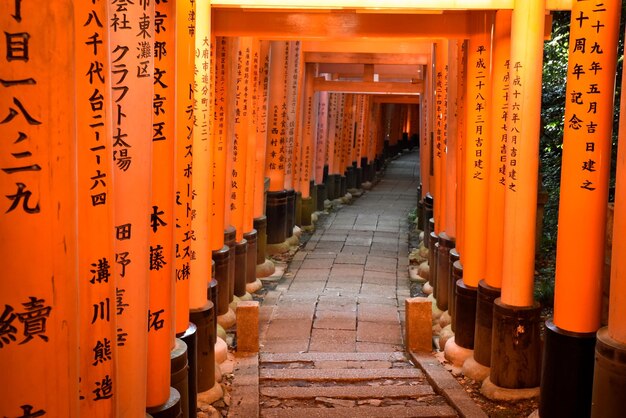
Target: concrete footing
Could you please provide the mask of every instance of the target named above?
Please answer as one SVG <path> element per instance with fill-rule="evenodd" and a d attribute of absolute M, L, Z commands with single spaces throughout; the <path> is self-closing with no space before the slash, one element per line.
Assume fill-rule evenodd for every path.
<path fill-rule="evenodd" d="M 217 321 L 220 326 L 225 329 L 225 330 L 230 328 L 235 325 L 236 319 L 236 317 L 234 311 L 229 307 L 226 313 L 217 317 Z"/>
<path fill-rule="evenodd" d="M 473 355 L 473 350 L 468 349 L 460 346 L 455 343 L 455 337 L 451 337 L 453 338 L 448 339 L 444 348 L 444 356 L 446 360 L 456 367 L 462 367 L 466 360 Z"/>
<path fill-rule="evenodd" d="M 474 358 L 474 356 L 467 358 L 462 367 L 462 372 L 465 376 L 478 382 L 482 382 L 489 376 L 490 372 L 490 368 L 483 365 L 477 362 Z"/>
<path fill-rule="evenodd" d="M 260 279 L 256 279 L 253 283 L 248 283 L 246 286 L 246 291 L 250 294 L 258 292 L 263 286 L 262 282 Z"/>
<path fill-rule="evenodd" d="M 520 389 L 511 389 L 499 387 L 492 383 L 488 376 L 483 382 L 481 389 L 481 393 L 486 397 L 493 400 L 502 401 L 515 401 L 535 398 L 539 396 L 539 387 Z"/>

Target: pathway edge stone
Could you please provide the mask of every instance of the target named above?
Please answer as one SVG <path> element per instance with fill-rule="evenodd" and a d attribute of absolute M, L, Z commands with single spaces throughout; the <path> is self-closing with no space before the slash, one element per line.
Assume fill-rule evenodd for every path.
<path fill-rule="evenodd" d="M 408 353 L 416 365 L 424 372 L 425 376 L 437 393 L 445 397 L 458 412 L 462 418 L 488 418 L 487 414 L 472 400 L 462 387 L 450 373 L 443 368 L 437 359 L 428 354 L 412 352 Z"/>

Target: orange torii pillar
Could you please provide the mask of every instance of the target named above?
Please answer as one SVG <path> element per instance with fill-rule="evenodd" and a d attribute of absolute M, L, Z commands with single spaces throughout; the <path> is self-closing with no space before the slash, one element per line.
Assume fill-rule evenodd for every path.
<path fill-rule="evenodd" d="M 246 266 L 246 271 L 243 283 L 243 289 L 237 289 L 239 297 L 250 297 L 245 292 L 249 292 L 248 285 L 256 282 L 257 248 L 257 232 L 254 228 L 254 208 L 255 186 L 257 182 L 255 177 L 256 167 L 256 157 L 258 114 L 257 109 L 257 96 L 259 92 L 259 64 L 260 42 L 255 38 L 241 38 L 244 55 L 244 81 L 246 85 L 247 99 L 245 112 L 250 122 L 247 126 L 247 148 L 245 168 L 246 172 L 246 179 L 244 191 L 244 203 L 242 231 L 245 231 L 243 237 L 248 243 Z"/>
<path fill-rule="evenodd" d="M 423 221 L 422 230 L 424 231 L 423 240 L 425 248 L 429 248 L 431 231 L 433 232 L 430 220 L 434 214 L 434 194 L 436 193 L 432 178 L 434 171 L 434 133 L 433 129 L 434 123 L 433 117 L 434 113 L 434 98 L 433 94 L 434 84 L 434 71 L 433 54 L 429 54 L 427 64 L 424 70 L 424 93 L 421 95 L 422 99 L 422 110 L 423 130 L 422 143 L 420 149 L 420 169 L 423 206 Z"/>
<path fill-rule="evenodd" d="M 626 293 L 626 145 L 623 141 L 626 137 L 626 95 L 622 95 L 619 128 L 619 137 L 621 141 L 618 147 L 614 215 L 608 326 L 600 329 L 597 334 L 595 365 L 594 372 L 591 417 L 596 418 L 613 418 L 622 417 L 624 410 L 624 397 L 626 393 L 626 365 L 624 360 L 626 356 L 626 304 L 624 300 Z M 608 15 L 613 9 L 607 8 L 607 13 L 596 19 L 596 23 L 606 24 L 608 30 L 620 12 L 614 11 L 612 16 Z M 611 48 L 598 42 L 598 47 L 605 51 Z M 626 87 L 626 79 L 622 77 L 622 92 Z M 605 122 L 607 129 L 611 122 Z M 610 7 L 615 7 L 611 2 Z M 613 67 L 603 67 L 608 69 Z"/>
<path fill-rule="evenodd" d="M 354 152 L 356 157 L 353 160 L 353 165 L 355 168 L 355 189 L 361 189 L 363 180 L 363 153 L 365 149 L 365 132 L 367 121 L 367 111 L 366 96 L 362 94 L 358 95 L 356 113 L 357 126 L 355 146 Z"/>
<path fill-rule="evenodd" d="M 113 241 L 111 237 L 113 208 L 111 176 L 113 172 L 111 148 L 111 97 L 108 77 L 99 77 L 93 62 L 101 62 L 100 75 L 108 74 L 108 50 L 103 46 L 108 44 L 108 32 L 96 23 L 106 16 L 106 5 L 103 1 L 93 6 L 83 2 L 75 5 L 75 73 L 81 75 L 76 81 L 76 127 L 77 147 L 78 277 L 84 278 L 78 282 L 79 301 L 80 371 L 80 414 L 87 416 L 99 413 L 113 417 L 116 411 L 115 396 L 100 399 L 84 395 L 94 390 L 94 382 L 100 382 L 103 376 L 109 375 L 112 381 L 116 381 L 116 330 L 115 321 L 92 321 L 94 306 L 105 300 L 115 300 L 115 282 L 113 274 Z M 167 391 L 166 401 L 169 394 L 169 370 L 167 370 L 165 384 Z M 169 350 L 167 350 L 165 367 L 169 369 Z"/>
<path fill-rule="evenodd" d="M 153 90 L 154 74 L 152 46 L 155 30 L 150 24 L 154 19 L 154 5 L 128 4 L 123 11 L 118 10 L 120 6 L 108 3 L 111 28 L 110 43 L 112 106 L 112 149 L 115 168 L 112 174 L 115 197 L 114 212 L 116 301 L 105 301 L 98 305 L 100 318 L 108 314 L 114 315 L 117 321 L 118 347 L 117 416 L 139 416 L 144 414 L 146 409 L 146 394 L 147 340 L 148 330 L 159 325 L 158 314 L 149 311 L 149 224 L 147 220 L 155 216 L 155 211 L 151 204 L 152 124 L 151 116 L 153 111 Z M 121 25 L 131 25 L 141 30 L 136 31 L 120 30 Z M 135 199 L 143 195 L 146 199 Z M 139 45 L 145 47 L 137 51 Z M 177 392 L 173 397 L 180 398 Z"/>
<path fill-rule="evenodd" d="M 511 56 L 509 66 L 509 101 L 507 126 L 508 132 L 504 226 L 502 286 L 501 297 L 494 301 L 491 367 L 490 376 L 482 386 L 486 390 L 491 384 L 501 387 L 514 389 L 538 387 L 540 371 L 540 347 L 539 334 L 540 306 L 533 301 L 534 277 L 535 237 L 538 167 L 538 154 L 540 127 L 541 81 L 545 7 L 545 0 L 515 2 L 511 26 Z M 464 256 L 469 257 L 470 242 L 468 238 Z"/>
<path fill-rule="evenodd" d="M 272 41 L 270 47 L 269 94 L 267 114 L 267 145 L 265 171 L 270 180 L 267 195 L 266 213 L 267 219 L 267 244 L 280 244 L 286 240 L 287 218 L 287 192 L 284 188 L 285 174 L 285 159 L 287 112 L 287 95 L 285 81 L 287 74 L 288 59 L 287 48 L 288 42 L 282 41 Z"/>
<path fill-rule="evenodd" d="M 325 206 L 324 203 L 327 199 L 327 180 L 329 171 L 329 143 L 328 139 L 329 103 L 329 91 L 319 92 L 319 108 L 317 126 L 317 132 L 315 150 L 315 172 L 314 179 L 315 183 L 316 205 L 315 210 L 319 211 L 323 211 Z"/>
<path fill-rule="evenodd" d="M 367 187 L 371 187 L 371 184 L 375 181 L 376 163 L 376 146 L 379 139 L 380 131 L 380 103 L 376 102 L 372 99 L 370 105 L 368 118 L 369 118 L 367 137 L 366 141 L 368 142 L 367 149 L 367 173 L 366 180 L 370 183 Z"/>
<path fill-rule="evenodd" d="M 217 37 L 214 42 L 215 60 L 215 68 L 213 92 L 214 98 L 213 122 L 211 126 L 212 148 L 212 174 L 213 182 L 210 225 L 210 242 L 215 270 L 215 278 L 217 282 L 217 306 L 216 313 L 218 317 L 226 318 L 229 313 L 229 271 L 230 249 L 224 242 L 225 182 L 231 177 L 226 175 L 227 125 L 227 99 L 226 95 L 227 77 L 227 62 L 226 39 L 222 37 Z"/>
<path fill-rule="evenodd" d="M 305 67 L 303 107 L 301 116 L 303 120 L 301 126 L 301 136 L 302 140 L 301 151 L 301 156 L 302 166 L 300 174 L 300 191 L 302 195 L 302 227 L 311 226 L 311 216 L 314 210 L 314 202 L 310 192 L 313 162 L 315 147 L 315 142 L 317 122 L 318 104 L 317 97 L 313 86 L 316 73 L 316 65 L 308 62 Z"/>
<path fill-rule="evenodd" d="M 449 255 L 450 268 L 449 273 L 449 296 L 448 311 L 451 321 L 451 330 L 456 331 L 456 314 L 455 310 L 456 302 L 456 282 L 462 278 L 462 269 L 461 258 L 463 242 L 464 224 L 464 197 L 465 191 L 463 186 L 465 175 L 465 138 L 467 134 L 466 129 L 466 113 L 467 59 L 467 40 L 459 40 L 457 47 L 457 57 L 458 73 L 456 85 L 457 97 L 456 120 L 456 142 L 454 151 L 456 155 L 453 172 L 456 186 L 454 192 L 455 207 L 454 212 L 449 214 L 453 218 L 452 222 L 455 226 L 455 248 L 451 249 Z"/>
<path fill-rule="evenodd" d="M 487 195 L 488 161 L 490 138 L 489 109 L 491 98 L 490 66 L 492 13 L 486 12 L 472 12 L 470 16 L 472 27 L 468 44 L 467 73 L 467 91 L 465 157 L 467 167 L 463 183 L 467 197 L 463 203 L 465 209 L 464 238 L 466 242 L 463 254 L 463 279 L 456 282 L 455 319 L 455 342 L 457 346 L 465 349 L 453 361 L 457 363 L 462 362 L 471 355 L 474 343 L 477 289 L 479 281 L 484 279 L 486 256 Z M 447 356 L 449 351 L 446 345 Z"/>
<path fill-rule="evenodd" d="M 340 184 L 339 161 L 338 157 L 340 150 L 340 145 L 338 141 L 338 136 L 341 129 L 341 115 L 340 111 L 341 97 L 340 93 L 329 93 L 329 112 L 328 131 L 329 153 L 329 163 L 327 189 L 327 194 L 330 201 L 340 198 Z"/>
<path fill-rule="evenodd" d="M 153 45 L 154 57 L 154 92 L 152 104 L 152 194 L 149 239 L 149 263 L 150 279 L 149 314 L 154 317 L 155 326 L 148 328 L 148 364 L 146 379 L 148 387 L 146 406 L 150 409 L 159 410 L 168 410 L 166 404 L 170 397 L 171 365 L 186 367 L 188 353 L 184 350 L 175 350 L 176 344 L 174 337 L 174 282 L 172 278 L 174 274 L 174 232 L 175 228 L 174 201 L 175 137 L 175 114 L 176 104 L 174 95 L 175 87 L 175 54 L 168 52 L 175 44 L 175 5 L 170 3 L 161 3 L 155 6 L 155 20 Z M 186 393 L 181 386 L 177 385 L 181 397 Z M 188 406 L 183 400 L 182 407 L 187 410 Z M 185 386 L 189 385 L 185 379 Z"/>
<path fill-rule="evenodd" d="M 456 182 L 457 186 L 456 191 L 456 210 L 454 216 L 456 227 L 456 246 L 450 252 L 450 263 L 451 267 L 450 276 L 451 285 L 449 295 L 450 301 L 448 305 L 448 310 L 452 321 L 451 324 L 452 331 L 456 331 L 456 284 L 458 280 L 463 278 L 463 272 L 462 257 L 464 244 L 465 206 L 465 164 L 467 125 L 467 47 L 468 41 L 464 40 L 458 44 L 458 55 L 459 75 L 457 78 L 457 90 L 459 97 L 457 103 L 457 138 L 456 151 L 457 155 L 456 162 Z"/>
<path fill-rule="evenodd" d="M 232 169 L 230 173 L 231 192 L 227 200 L 230 210 L 232 223 L 236 231 L 234 295 L 237 301 L 246 294 L 247 252 L 247 241 L 244 237 L 244 212 L 245 190 L 247 179 L 247 171 L 248 137 L 251 123 L 250 102 L 250 91 L 248 87 L 250 74 L 250 50 L 252 38 L 229 38 L 229 56 L 231 61 L 229 87 L 229 91 L 233 99 L 231 103 L 234 110 L 234 128 L 230 137 L 232 143 L 229 158 L 232 162 Z"/>
<path fill-rule="evenodd" d="M 438 293 L 435 295 L 438 307 L 444 311 L 449 310 L 451 301 L 449 295 L 455 284 L 451 280 L 450 251 L 454 248 L 456 233 L 455 215 L 456 209 L 456 161 L 457 125 L 456 116 L 458 67 L 457 40 L 446 41 L 447 45 L 447 64 L 444 68 L 444 99 L 445 109 L 443 146 L 445 147 L 445 153 L 442 157 L 441 166 L 442 181 L 441 194 L 441 199 L 445 201 L 444 208 L 444 214 L 440 216 L 444 222 L 438 237 L 439 249 L 437 256 Z M 448 326 L 450 322 L 449 312 L 442 319 L 440 323 L 443 327 Z"/>
<path fill-rule="evenodd" d="M 434 201 L 435 229 L 431 238 L 435 243 L 430 272 L 432 280 L 430 282 L 433 287 L 433 295 L 438 308 L 442 311 L 448 310 L 448 287 L 449 279 L 448 275 L 449 257 L 449 251 L 454 245 L 454 241 L 447 232 L 446 217 L 447 192 L 449 176 L 447 170 L 448 110 L 450 101 L 448 97 L 449 91 L 448 81 L 449 77 L 449 40 L 442 40 L 436 44 L 436 64 L 435 75 L 436 79 L 435 90 L 436 95 L 435 104 L 435 146 L 434 150 L 436 170 L 435 182 L 436 196 Z"/>
<path fill-rule="evenodd" d="M 258 93 L 256 101 L 257 114 L 256 131 L 257 135 L 256 142 L 254 188 L 254 216 L 253 225 L 257 233 L 256 277 L 266 277 L 274 273 L 273 263 L 266 258 L 268 236 L 267 232 L 266 201 L 266 186 L 269 186 L 269 180 L 266 176 L 266 159 L 268 128 L 269 75 L 270 63 L 270 41 L 262 40 L 260 44 L 258 75 Z M 259 279 L 250 285 L 249 291 L 259 290 L 262 285 Z"/>
<path fill-rule="evenodd" d="M 492 127 L 492 139 L 489 147 L 488 190 L 487 214 L 489 221 L 487 225 L 487 245 L 489 252 L 486 262 L 484 279 L 479 282 L 478 290 L 474 353 L 474 360 L 482 366 L 489 367 L 491 363 L 491 355 L 493 308 L 493 302 L 499 296 L 502 279 L 502 257 L 504 218 L 504 198 L 506 183 L 507 140 L 508 134 L 507 125 L 509 86 L 509 67 L 511 35 L 511 10 L 498 10 L 496 14 L 493 41 L 492 81 L 493 88 L 491 93 L 492 107 L 490 114 L 490 123 Z M 487 372 L 483 368 L 481 377 L 486 377 Z"/>
<path fill-rule="evenodd" d="M 212 195 L 211 172 L 210 168 L 212 149 L 210 126 L 212 122 L 210 113 L 211 103 L 211 81 L 213 73 L 212 68 L 210 20 L 210 2 L 206 0 L 196 0 L 196 11 L 194 55 L 194 102 L 193 151 L 192 161 L 195 172 L 192 178 L 192 188 L 193 192 L 191 228 L 194 238 L 191 243 L 192 258 L 190 264 L 191 268 L 190 283 L 190 319 L 197 328 L 197 339 L 195 347 L 189 346 L 195 342 L 188 343 L 189 348 L 188 353 L 190 360 L 190 381 L 196 379 L 190 386 L 188 408 L 183 407 L 183 414 L 196 415 L 196 393 L 207 391 L 215 386 L 215 360 L 216 324 L 214 318 L 216 314 L 216 301 L 208 300 L 211 293 L 212 269 L 212 261 L 210 247 L 210 224 Z M 188 341 L 188 330 L 184 339 Z"/>
<path fill-rule="evenodd" d="M 74 73 L 74 30 L 72 26 L 74 6 L 70 0 L 44 3 L 29 2 L 5 4 L 0 15 L 4 37 L 0 79 L 0 134 L 3 139 L 0 170 L 2 251 L 3 278 L 0 282 L 0 363 L 3 385 L 0 401 L 0 416 L 79 416 L 79 288 L 77 262 L 76 196 L 75 192 L 77 139 L 74 112 L 77 106 Z M 112 409 L 118 390 L 116 377 L 106 365 L 100 368 L 96 366 L 89 382 L 84 385 L 82 395 L 95 402 L 100 399 Z M 98 125 L 82 140 L 84 149 L 106 134 L 104 110 L 96 93 L 94 97 L 93 122 L 81 120 L 81 129 L 91 122 Z M 97 314 L 94 322 L 113 324 L 115 320 L 111 297 L 102 292 L 102 306 L 110 306 L 109 316 L 100 320 L 100 301 L 89 307 L 85 315 Z M 89 65 L 78 73 L 82 77 L 86 73 L 100 80 L 100 67 L 90 69 Z M 89 177 L 98 175 L 97 171 L 79 173 L 83 178 L 80 182 L 94 182 Z M 101 184 L 92 190 L 95 203 L 101 202 L 96 194 L 105 192 Z M 91 161 L 111 151 L 96 150 L 88 157 Z M 109 255 L 101 251 L 91 262 L 96 263 Z M 84 361 L 93 363 L 93 343 Z M 85 112 L 93 106 L 82 99 L 82 106 Z M 77 17 L 82 26 L 88 17 L 83 14 Z M 110 343 L 111 357 L 115 350 L 115 338 Z M 99 43 L 90 46 L 105 50 L 106 46 Z M 82 280 L 90 281 L 90 276 L 82 276 Z M 103 15 L 99 15 L 101 23 L 106 21 Z M 103 166 L 101 172 L 111 175 Z M 93 87 L 86 98 L 92 97 Z M 113 185 L 108 177 L 106 184 Z"/>
<path fill-rule="evenodd" d="M 342 141 L 342 162 L 341 166 L 345 173 L 346 193 L 355 188 L 355 176 L 353 164 L 353 153 L 355 134 L 357 95 L 355 94 L 346 94 L 346 103 L 344 107 L 344 127 Z"/>
<path fill-rule="evenodd" d="M 546 322 L 546 334 L 541 379 L 541 393 L 540 414 L 546 417 L 558 414 L 572 416 L 579 415 L 590 416 L 592 401 L 592 388 L 596 331 L 601 327 L 601 309 L 602 279 L 605 259 L 606 221 L 611 154 L 614 92 L 621 0 L 603 1 L 600 7 L 597 2 L 574 2 L 571 14 L 569 59 L 566 92 L 565 117 L 559 211 L 555 288 L 554 317 Z M 623 415 L 623 407 L 613 409 L 616 404 L 597 407 L 596 412 L 604 411 L 600 416 Z M 598 343 L 598 359 L 605 355 L 601 339 Z M 578 236 L 585 236 L 585 247 L 576 244 Z M 615 370 L 620 367 L 618 363 L 606 370 Z M 612 392 L 612 383 L 603 389 Z M 623 406 L 623 396 L 618 403 Z M 622 385 L 622 395 L 626 386 Z"/>
<path fill-rule="evenodd" d="M 292 237 L 297 218 L 299 214 L 296 208 L 301 197 L 299 194 L 300 184 L 299 180 L 301 163 L 300 158 L 301 139 L 298 130 L 300 122 L 300 115 L 302 93 L 300 88 L 304 72 L 302 65 L 303 58 L 300 48 L 300 41 L 290 41 L 287 46 L 286 67 L 286 74 L 283 80 L 286 97 L 285 119 L 283 127 L 285 131 L 284 138 L 284 144 L 285 152 L 283 165 L 284 173 L 284 187 L 287 193 L 285 236 L 288 239 Z M 297 238 L 291 243 L 298 243 Z"/>

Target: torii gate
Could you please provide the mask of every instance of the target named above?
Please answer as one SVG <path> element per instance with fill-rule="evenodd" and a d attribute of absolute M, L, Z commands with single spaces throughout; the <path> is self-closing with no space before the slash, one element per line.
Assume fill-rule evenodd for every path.
<path fill-rule="evenodd" d="M 190 310 L 210 325 L 216 310 L 225 315 L 247 269 L 236 271 L 232 258 L 244 259 L 248 241 L 255 240 L 250 225 L 263 217 L 259 183 L 238 193 L 230 177 L 249 177 L 251 163 L 263 167 L 265 140 L 253 156 L 254 143 L 264 132 L 250 133 L 240 160 L 217 126 L 243 134 L 245 128 L 229 120 L 241 104 L 227 97 L 237 70 L 234 60 L 211 66 L 222 57 L 208 47 L 215 36 L 301 42 L 290 66 L 303 71 L 302 103 L 315 103 L 315 92 L 354 92 L 386 96 L 379 103 L 412 102 L 419 96 L 423 197 L 435 197 L 431 247 L 436 306 L 454 310 L 456 336 L 446 354 L 488 366 L 491 383 L 506 389 L 536 388 L 542 375 L 542 414 L 550 415 L 556 406 L 578 413 L 590 408 L 591 369 L 596 347 L 593 416 L 619 416 L 626 380 L 623 361 L 626 341 L 624 209 L 626 151 L 620 147 L 611 304 L 608 328 L 599 329 L 600 270 L 602 255 L 616 38 L 620 1 L 588 2 L 569 0 L 424 0 L 417 6 L 408 1 L 282 1 L 274 4 L 251 1 L 180 1 L 175 4 L 133 4 L 123 19 L 114 15 L 110 30 L 97 17 L 115 13 L 112 3 L 90 7 L 69 0 L 36 4 L 17 0 L 0 17 L 5 33 L 0 104 L 0 133 L 11 140 L 10 152 L 2 153 L 3 214 L 0 223 L 3 236 L 0 329 L 0 369 L 10 385 L 1 393 L 0 412 L 3 416 L 79 416 L 90 411 L 136 417 L 168 400 L 168 356 L 178 349 L 172 333 L 186 334 Z M 554 323 L 548 323 L 544 367 L 540 374 L 539 312 L 532 295 L 542 49 L 549 10 L 573 10 L 568 99 Z M 377 154 L 379 144 L 366 144 L 362 127 L 377 112 L 376 102 L 357 97 L 346 100 L 344 126 L 360 126 L 336 153 L 339 173 L 357 158 Z M 176 61 L 169 61 L 129 42 L 174 41 L 149 25 L 160 12 L 160 25 L 175 25 L 171 16 L 178 15 Z M 360 81 L 321 79 L 313 64 L 364 64 Z M 374 81 L 378 65 L 420 65 L 424 72 L 409 81 Z M 296 149 L 293 155 L 303 169 L 293 174 L 292 186 L 307 195 L 312 157 Z M 215 307 L 206 297 L 211 291 L 209 246 L 228 298 Z M 578 266 L 574 232 L 582 230 L 596 252 Z M 461 256 L 452 269 L 463 278 L 455 283 L 449 276 L 448 254 Z M 244 43 L 223 45 L 225 55 L 246 52 Z M 132 35 L 116 31 L 131 21 L 142 30 Z M 259 47 L 259 67 L 269 55 L 267 42 Z M 208 176 L 197 175 L 203 164 L 211 164 L 212 190 Z M 171 295 L 170 274 L 178 275 L 176 300 Z M 152 198 L 128 205 L 149 189 Z M 450 105 L 455 94 L 462 111 L 455 113 Z M 348 141 L 359 136 L 360 156 Z M 301 149 L 313 148 L 311 131 Z M 194 49 L 200 70 L 193 79 Z M 496 111 L 506 111 L 507 119 L 497 122 Z M 208 68 L 221 70 L 219 77 L 211 77 Z M 588 215 L 582 226 L 578 221 L 581 211 Z M 151 159 L 165 164 L 152 170 Z M 144 116 L 154 112 L 153 126 Z M 148 371 L 147 357 L 155 362 Z M 505 121 L 506 131 L 496 129 Z"/>

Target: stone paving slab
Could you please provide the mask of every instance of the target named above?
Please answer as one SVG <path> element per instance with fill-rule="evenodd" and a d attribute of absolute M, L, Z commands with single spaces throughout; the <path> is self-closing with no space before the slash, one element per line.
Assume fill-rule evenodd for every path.
<path fill-rule="evenodd" d="M 426 406 L 414 407 L 393 406 L 389 407 L 358 407 L 358 417 L 404 417 L 439 418 L 456 417 L 458 416 L 453 409 L 447 406 Z M 319 418 L 354 418 L 355 410 L 351 408 L 326 408 L 314 407 L 312 408 L 289 408 L 281 409 L 275 408 L 263 410 L 262 417 L 291 418 L 296 417 Z"/>
<path fill-rule="evenodd" d="M 259 368 L 258 357 L 257 353 L 251 354 L 243 353 L 245 354 L 235 356 L 234 377 L 231 395 L 231 404 L 229 410 L 228 416 L 233 418 L 242 417 L 259 417 L 259 403 L 258 372 Z"/>
<path fill-rule="evenodd" d="M 388 323 L 359 321 L 357 327 L 357 341 L 362 342 L 369 342 L 393 344 L 402 344 L 402 334 L 400 324 L 398 321 L 395 325 Z"/>
<path fill-rule="evenodd" d="M 260 360 L 265 363 L 270 363 L 274 362 L 279 363 L 298 362 L 335 361 L 362 361 L 366 362 L 373 361 L 388 361 L 392 362 L 407 361 L 407 357 L 404 352 L 382 352 L 360 353 L 302 353 L 297 355 L 291 354 L 265 353 L 260 353 Z"/>
<path fill-rule="evenodd" d="M 288 381 L 295 380 L 318 381 L 329 381 L 338 382 L 389 379 L 406 379 L 421 378 L 424 376 L 421 370 L 414 368 L 407 369 L 403 368 L 395 368 L 391 369 L 342 369 L 328 370 L 306 369 L 261 369 L 259 373 L 260 380 L 273 380 Z"/>
<path fill-rule="evenodd" d="M 343 385 L 342 386 L 320 387 L 298 387 L 294 386 L 284 387 L 271 387 L 262 389 L 260 393 L 264 396 L 283 398 L 298 398 L 302 399 L 320 397 L 332 397 L 345 399 L 366 398 L 384 398 L 415 397 L 434 394 L 433 389 L 428 385 L 399 386 L 395 385 L 391 386 L 373 386 Z"/>

